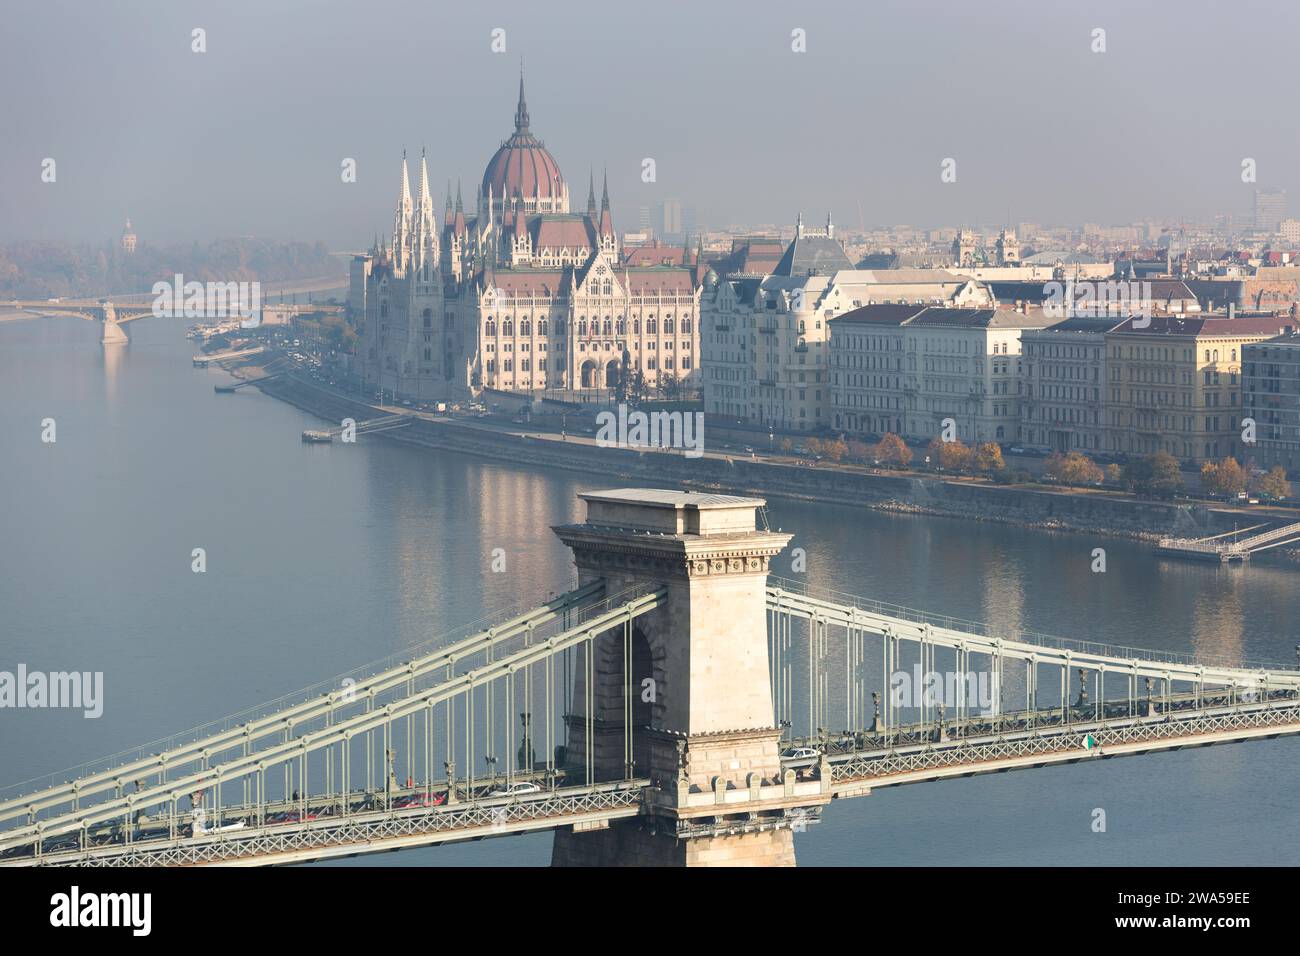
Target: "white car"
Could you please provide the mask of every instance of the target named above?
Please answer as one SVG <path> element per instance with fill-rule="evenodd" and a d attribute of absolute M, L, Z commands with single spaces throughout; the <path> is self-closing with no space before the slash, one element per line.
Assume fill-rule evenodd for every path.
<path fill-rule="evenodd" d="M 541 792 L 541 788 L 537 784 L 529 782 L 516 782 L 502 789 L 491 791 L 489 795 L 493 797 L 510 796 L 517 796 L 521 795 Z"/>
<path fill-rule="evenodd" d="M 790 749 L 782 755 L 784 760 L 815 760 L 821 757 L 820 751 L 814 748 L 804 747 Z"/>

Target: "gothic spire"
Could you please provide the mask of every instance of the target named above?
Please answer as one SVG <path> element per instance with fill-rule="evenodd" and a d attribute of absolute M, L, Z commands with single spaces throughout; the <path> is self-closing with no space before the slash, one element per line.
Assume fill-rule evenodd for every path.
<path fill-rule="evenodd" d="M 426 152 L 422 147 L 420 177 L 419 200 L 422 205 L 427 202 L 431 205 L 432 201 L 429 186 L 427 165 Z"/>
<path fill-rule="evenodd" d="M 596 206 L 594 190 L 594 170 L 588 174 L 589 177 L 588 217 L 594 219 L 596 215 Z"/>
<path fill-rule="evenodd" d="M 413 227 L 413 204 L 411 195 L 407 157 L 404 148 L 401 172 L 401 189 L 395 213 L 393 235 L 393 259 L 399 273 L 407 267 L 407 254 L 410 248 L 411 234 Z"/>
<path fill-rule="evenodd" d="M 529 126 L 529 116 L 525 99 L 523 69 L 521 61 L 520 71 L 519 92 L 519 96 L 517 108 L 515 116 L 515 125 L 517 133 L 527 133 Z"/>
<path fill-rule="evenodd" d="M 607 170 L 604 172 L 603 183 L 603 191 L 601 209 L 602 213 L 609 209 L 608 179 Z"/>
<path fill-rule="evenodd" d="M 416 210 L 413 250 L 416 267 L 422 267 L 436 259 L 437 235 L 433 209 L 433 202 L 429 185 L 426 152 L 422 149 L 420 165 L 420 179 L 418 204 Z"/>

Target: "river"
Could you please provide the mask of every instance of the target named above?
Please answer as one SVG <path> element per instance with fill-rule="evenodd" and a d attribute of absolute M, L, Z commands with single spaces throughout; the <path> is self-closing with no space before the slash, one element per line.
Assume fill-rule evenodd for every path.
<path fill-rule="evenodd" d="M 97 325 L 76 319 L 44 318 L 0 325 L 0 669 L 103 671 L 105 708 L 99 720 L 68 710 L 0 710 L 0 788 L 216 719 L 408 648 L 495 611 L 571 588 L 575 572 L 549 526 L 581 517 L 575 493 L 605 485 L 597 477 L 491 462 L 363 437 L 355 445 L 305 446 L 298 433 L 320 421 L 251 389 L 216 396 L 224 371 L 192 369 L 183 322 L 150 318 L 129 325 L 130 344 L 104 349 Z M 1283 835 L 1300 827 L 1300 743 L 1292 738 L 1071 765 L 897 788 L 834 804 L 795 843 L 800 865 L 1300 864 L 1300 843 Z M 1292 662 L 1300 600 L 1295 565 L 1263 559 L 1245 568 L 1158 562 L 1144 544 L 773 499 L 769 504 L 770 525 L 794 531 L 812 583 L 958 617 L 1103 642 Z M 545 833 L 351 860 L 376 865 L 539 865 L 548 863 L 551 837 Z M 195 547 L 206 550 L 206 574 L 190 570 Z M 1091 571 L 1095 547 L 1106 548 L 1106 573 Z M 56 441 L 42 442 L 42 420 L 53 418 Z M 506 572 L 492 572 L 492 552 L 506 553 Z M 1098 808 L 1105 810 L 1105 832 L 1093 832 Z M 784 555 L 774 569 L 792 577 Z"/>

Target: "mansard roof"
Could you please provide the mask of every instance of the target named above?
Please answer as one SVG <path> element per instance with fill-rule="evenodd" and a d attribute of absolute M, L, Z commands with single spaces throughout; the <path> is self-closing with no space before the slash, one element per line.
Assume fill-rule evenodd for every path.
<path fill-rule="evenodd" d="M 854 266 L 839 240 L 824 236 L 795 236 L 774 270 L 774 274 L 785 276 L 827 275 L 842 270 L 852 270 Z"/>
<path fill-rule="evenodd" d="M 903 325 L 908 320 L 925 310 L 926 306 L 922 305 L 890 303 L 884 303 L 864 306 L 831 318 L 829 322 L 835 327 L 853 324 L 882 325 Z"/>
<path fill-rule="evenodd" d="M 624 263 L 630 267 L 673 265 L 671 266 L 691 265 L 694 259 L 682 246 L 664 244 L 656 240 L 652 244 L 624 248 Z"/>

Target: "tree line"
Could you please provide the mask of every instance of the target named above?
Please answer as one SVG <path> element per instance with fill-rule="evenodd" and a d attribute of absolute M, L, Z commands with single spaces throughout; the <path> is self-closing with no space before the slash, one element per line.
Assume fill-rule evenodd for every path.
<path fill-rule="evenodd" d="M 1073 487 L 1110 486 L 1148 497 L 1169 498 L 1184 492 L 1185 486 L 1178 460 L 1166 452 L 1132 458 L 1123 465 L 1111 463 L 1103 467 L 1078 451 L 1069 453 L 1053 452 L 1045 461 L 1042 476 L 1047 482 Z M 1002 482 L 1027 482 L 1035 480 L 1027 471 L 1008 468 L 998 443 L 988 442 L 971 447 L 959 440 L 945 441 L 935 437 L 925 448 L 926 468 L 959 474 L 977 474 Z M 1244 491 L 1271 500 L 1289 499 L 1292 489 L 1284 468 L 1276 466 L 1266 472 L 1246 469 L 1235 458 L 1226 457 L 1219 462 L 1206 462 L 1201 469 L 1201 489 L 1210 494 L 1231 497 Z M 803 442 L 802 452 L 836 463 L 844 461 L 908 470 L 916 456 L 898 434 L 886 433 L 876 444 L 842 437 L 829 439 L 809 438 Z M 795 451 L 793 440 L 784 437 L 778 447 L 787 454 Z"/>

